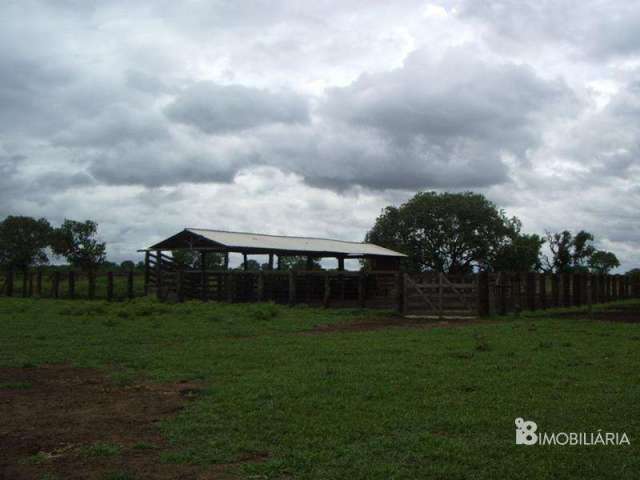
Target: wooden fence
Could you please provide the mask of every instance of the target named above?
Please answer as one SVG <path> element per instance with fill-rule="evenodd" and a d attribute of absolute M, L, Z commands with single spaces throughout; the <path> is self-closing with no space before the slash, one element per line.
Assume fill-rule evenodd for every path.
<path fill-rule="evenodd" d="M 506 314 L 521 311 L 586 305 L 640 297 L 640 282 L 633 283 L 631 277 L 621 275 L 512 273 L 486 273 L 463 275 L 428 273 L 410 274 L 391 271 L 358 272 L 338 271 L 219 271 L 180 269 L 167 257 L 153 263 L 143 272 L 107 272 L 95 274 L 38 270 L 23 272 L 6 272 L 0 279 L 0 295 L 22 297 L 123 300 L 153 294 L 162 299 L 234 302 L 238 303 L 268 301 L 287 305 L 305 304 L 313 306 L 396 309 L 404 315 L 445 316 L 481 316 Z"/>

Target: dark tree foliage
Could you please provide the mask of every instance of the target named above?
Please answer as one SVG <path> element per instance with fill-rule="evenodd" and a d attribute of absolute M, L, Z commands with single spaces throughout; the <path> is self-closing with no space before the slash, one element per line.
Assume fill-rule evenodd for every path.
<path fill-rule="evenodd" d="M 608 274 L 611 270 L 620 266 L 620 263 L 615 254 L 611 252 L 607 251 L 600 250 L 596 250 L 591 256 L 588 261 L 589 267 L 592 272 L 597 273 Z"/>
<path fill-rule="evenodd" d="M 585 272 L 589 269 L 589 262 L 596 250 L 592 243 L 594 239 L 593 235 L 589 232 L 583 231 L 578 232 L 575 236 L 570 232 L 565 230 L 564 232 L 554 233 L 547 232 L 547 240 L 551 254 L 551 258 L 545 257 L 546 270 L 558 273 Z"/>
<path fill-rule="evenodd" d="M 81 222 L 65 219 L 64 223 L 53 231 L 51 245 L 53 252 L 57 255 L 65 257 L 72 266 L 81 268 L 84 271 L 91 271 L 105 262 L 105 251 L 106 247 L 104 242 L 99 242 L 96 237 L 97 231 L 97 223 L 89 220 Z"/>
<path fill-rule="evenodd" d="M 277 268 L 283 270 L 305 271 L 308 270 L 307 265 L 307 256 L 278 256 L 277 264 Z M 322 267 L 320 263 L 317 259 L 312 259 L 312 270 L 322 270 Z"/>
<path fill-rule="evenodd" d="M 509 219 L 491 202 L 482 195 L 470 192 L 454 193 L 421 192 L 399 207 L 387 207 L 378 218 L 374 226 L 366 235 L 366 241 L 378 244 L 399 251 L 408 255 L 405 266 L 410 270 L 423 271 L 429 270 L 452 273 L 462 273 L 471 272 L 475 267 L 483 269 L 493 269 L 493 263 L 498 257 L 505 266 L 510 264 L 509 258 L 513 258 L 513 252 L 506 252 L 506 248 L 519 233 L 517 219 Z M 519 245 L 518 248 L 524 249 L 526 245 Z M 532 245 L 534 240 L 528 239 Z M 521 241 L 526 243 L 526 238 Z"/>
<path fill-rule="evenodd" d="M 120 269 L 126 271 L 130 271 L 135 269 L 135 265 L 133 261 L 129 260 L 124 260 L 126 261 L 122 261 L 120 265 Z"/>
<path fill-rule="evenodd" d="M 48 258 L 46 250 L 49 245 L 52 228 L 48 221 L 44 218 L 36 219 L 24 216 L 7 216 L 0 224 L 0 266 L 7 268 L 24 269 L 36 265 L 42 265 L 48 263 Z"/>
<path fill-rule="evenodd" d="M 519 220 L 514 219 L 511 221 L 513 229 L 510 235 L 510 241 L 502 245 L 498 248 L 495 256 L 491 263 L 491 269 L 495 271 L 529 272 L 534 271 L 538 271 L 541 269 L 540 252 L 545 240 L 537 234 L 521 234 L 521 224 Z"/>

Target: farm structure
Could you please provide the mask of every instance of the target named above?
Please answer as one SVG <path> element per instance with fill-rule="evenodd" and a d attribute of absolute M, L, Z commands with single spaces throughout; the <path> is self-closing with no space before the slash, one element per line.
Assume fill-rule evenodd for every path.
<path fill-rule="evenodd" d="M 385 306 L 397 304 L 397 290 L 400 261 L 406 255 L 374 244 L 320 238 L 281 236 L 188 228 L 144 250 L 145 254 L 145 288 L 147 292 L 154 290 L 161 299 L 174 294 L 181 300 L 185 298 L 225 301 L 255 301 L 268 300 L 284 303 L 299 303 L 329 305 L 361 305 L 368 300 L 370 305 Z M 166 251 L 187 251 L 199 254 L 199 269 L 180 267 Z M 363 276 L 360 272 L 345 271 L 345 259 L 365 259 L 376 275 Z M 285 270 L 282 260 L 286 257 L 306 257 L 306 270 L 297 272 Z M 253 272 L 248 269 L 250 255 L 266 255 L 269 261 L 261 271 Z M 314 261 L 329 257 L 337 259 L 337 269 L 331 272 L 314 269 Z M 207 270 L 207 256 L 212 254 L 224 255 L 224 264 L 219 270 Z M 240 253 L 243 257 L 242 270 L 229 270 L 229 253 Z"/>

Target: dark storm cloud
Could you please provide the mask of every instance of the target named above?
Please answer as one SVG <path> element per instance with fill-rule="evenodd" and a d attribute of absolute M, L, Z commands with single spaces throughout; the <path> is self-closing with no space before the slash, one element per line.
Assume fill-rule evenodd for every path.
<path fill-rule="evenodd" d="M 291 92 L 270 92 L 265 90 L 237 85 L 219 85 L 212 82 L 201 82 L 192 86 L 174 100 L 165 110 L 168 117 L 174 121 L 193 126 L 208 134 L 217 134 L 244 130 L 273 123 L 306 123 L 310 118 L 306 99 Z"/>

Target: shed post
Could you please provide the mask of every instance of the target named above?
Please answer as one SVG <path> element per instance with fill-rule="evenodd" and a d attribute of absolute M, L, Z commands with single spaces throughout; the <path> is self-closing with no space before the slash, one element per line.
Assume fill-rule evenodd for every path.
<path fill-rule="evenodd" d="M 226 276 L 227 284 L 227 300 L 229 303 L 233 303 L 235 296 L 235 278 L 232 272 L 227 272 Z"/>
<path fill-rule="evenodd" d="M 228 270 L 229 268 L 229 252 L 225 252 L 224 255 L 224 270 Z"/>
<path fill-rule="evenodd" d="M 244 271 L 248 271 L 248 265 L 247 254 L 245 253 L 243 253 L 243 269 Z"/>
<path fill-rule="evenodd" d="M 178 302 L 183 303 L 185 299 L 184 290 L 184 271 L 181 265 L 179 268 L 178 266 L 177 277 L 177 296 Z"/>
<path fill-rule="evenodd" d="M 344 257 L 338 257 L 338 270 L 340 271 L 344 271 Z"/>
<path fill-rule="evenodd" d="M 306 269 L 309 271 L 313 270 L 313 257 L 309 255 L 306 258 Z"/>
<path fill-rule="evenodd" d="M 366 296 L 365 290 L 366 286 L 365 281 L 365 272 L 360 271 L 358 275 L 358 303 L 360 308 L 365 308 Z"/>
<path fill-rule="evenodd" d="M 257 298 L 258 302 L 260 302 L 264 301 L 264 274 L 263 270 L 258 272 L 257 285 Z"/>
<path fill-rule="evenodd" d="M 156 295 L 158 299 L 162 299 L 163 276 L 162 265 L 162 256 L 161 251 L 156 251 Z"/>
<path fill-rule="evenodd" d="M 273 253 L 269 253 L 268 266 L 268 268 L 271 272 L 274 268 L 274 255 Z"/>

